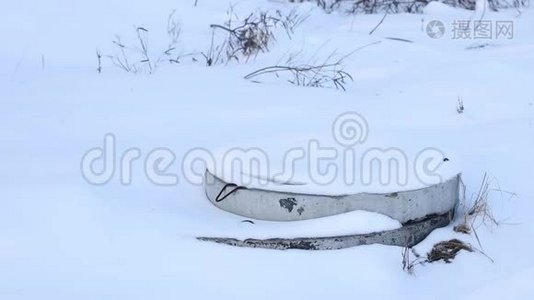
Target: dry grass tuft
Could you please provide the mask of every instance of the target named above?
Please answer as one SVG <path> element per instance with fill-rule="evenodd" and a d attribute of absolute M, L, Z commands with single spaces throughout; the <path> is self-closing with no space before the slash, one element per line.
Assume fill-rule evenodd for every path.
<path fill-rule="evenodd" d="M 451 263 L 458 253 L 462 250 L 470 252 L 477 252 L 485 256 L 493 262 L 491 258 L 483 252 L 481 242 L 477 233 L 477 228 L 481 226 L 494 226 L 502 224 L 495 218 L 488 200 L 491 193 L 496 192 L 500 193 L 502 199 L 506 193 L 512 197 L 516 196 L 515 194 L 501 190 L 497 182 L 488 178 L 485 173 L 477 193 L 472 196 L 471 206 L 466 204 L 465 189 L 464 190 L 463 200 L 461 204 L 461 220 L 453 229 L 455 232 L 474 235 L 480 248 L 475 247 L 458 239 L 453 239 L 436 243 L 424 258 L 416 254 L 414 250 L 407 247 L 403 249 L 403 270 L 413 275 L 415 266 L 440 261 L 447 263 Z M 411 259 L 411 253 L 415 254 L 415 258 Z"/>
<path fill-rule="evenodd" d="M 453 230 L 456 232 L 466 234 L 470 234 L 471 232 L 471 226 L 464 222 L 459 224 L 455 226 L 454 226 Z"/>
<path fill-rule="evenodd" d="M 427 253 L 427 259 L 426 261 L 430 263 L 435 262 L 441 260 L 445 261 L 446 263 L 450 263 L 462 249 L 469 252 L 474 252 L 473 247 L 457 239 L 452 239 L 448 241 L 443 241 L 435 244 L 429 253 Z"/>
<path fill-rule="evenodd" d="M 426 257 L 419 255 L 414 248 L 404 247 L 402 254 L 403 259 L 402 262 L 403 270 L 411 275 L 415 275 L 415 267 L 418 265 L 424 265 L 427 263 L 431 263 L 443 260 L 446 263 L 451 263 L 453 260 L 461 250 L 472 252 L 476 251 L 486 255 L 469 244 L 457 239 L 451 239 L 451 240 L 439 242 L 433 246 L 431 250 L 427 253 Z"/>
<path fill-rule="evenodd" d="M 228 20 L 223 24 L 212 24 L 209 26 L 213 29 L 211 45 L 208 51 L 200 53 L 205 57 L 207 67 L 223 63 L 228 63 L 232 61 L 247 61 L 260 53 L 264 53 L 269 51 L 269 47 L 275 39 L 274 28 L 283 28 L 290 39 L 293 35 L 296 28 L 302 24 L 310 15 L 300 15 L 295 8 L 286 14 L 278 10 L 274 12 L 268 11 L 258 11 L 250 13 L 246 18 L 241 19 L 236 16 L 231 5 L 228 13 Z M 222 41 L 216 43 L 216 32 L 220 32 L 224 33 Z"/>
<path fill-rule="evenodd" d="M 473 233 L 477 240 L 479 246 L 482 250 L 482 245 L 477 233 L 477 229 L 481 226 L 491 227 L 492 226 L 497 226 L 501 224 L 501 222 L 497 220 L 491 208 L 489 201 L 490 194 L 497 191 L 501 196 L 501 198 L 504 198 L 504 194 L 508 194 L 512 199 L 516 194 L 501 190 L 495 179 L 491 180 L 489 179 L 486 173 L 483 178 L 477 193 L 472 196 L 471 205 L 467 204 L 464 196 L 461 204 L 463 213 L 459 213 L 462 215 L 460 223 L 454 227 L 454 231 L 460 233 L 469 234 Z"/>
<path fill-rule="evenodd" d="M 403 259 L 402 263 L 404 272 L 405 271 L 411 275 L 415 275 L 415 266 L 421 264 L 423 264 L 427 262 L 427 260 L 423 258 L 416 252 L 414 248 L 404 247 L 403 250 L 402 255 Z M 412 254 L 416 257 L 412 261 L 411 254 Z"/>

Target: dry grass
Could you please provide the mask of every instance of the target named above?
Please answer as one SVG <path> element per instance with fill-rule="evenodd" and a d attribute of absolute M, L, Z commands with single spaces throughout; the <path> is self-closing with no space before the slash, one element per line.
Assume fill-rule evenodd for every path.
<path fill-rule="evenodd" d="M 149 30 L 143 27 L 136 27 L 135 30 L 136 41 L 130 43 L 124 42 L 118 34 L 112 42 L 115 47 L 115 53 L 104 55 L 97 50 L 97 72 L 102 73 L 102 58 L 107 58 L 116 67 L 126 72 L 136 74 L 140 73 L 145 74 L 151 74 L 156 71 L 160 64 L 165 62 L 174 63 L 178 62 L 177 58 L 174 58 L 176 49 L 181 33 L 181 26 L 175 17 L 175 10 L 168 16 L 166 32 L 168 40 L 167 46 L 162 49 L 154 49 L 150 47 L 149 38 Z"/>
<path fill-rule="evenodd" d="M 427 253 L 427 257 L 426 262 L 430 263 L 442 260 L 446 262 L 446 263 L 450 263 L 462 249 L 469 252 L 474 252 L 473 247 L 467 244 L 460 240 L 456 239 L 452 239 L 448 241 L 443 241 L 435 244 L 429 253 Z"/>
<path fill-rule="evenodd" d="M 350 13 L 363 13 L 367 14 L 386 13 L 390 14 L 407 12 L 408 13 L 420 13 L 427 4 L 434 0 L 408 0 L 404 1 L 392 0 L 289 0 L 289 2 L 296 2 L 313 1 L 326 12 L 330 13 L 335 10 L 344 10 Z M 512 1 L 504 0 L 488 0 L 489 8 L 493 11 L 512 8 L 519 9 L 529 7 L 530 0 L 516 0 Z M 452 7 L 457 7 L 469 10 L 475 10 L 476 6 L 476 0 L 437 0 L 440 2 Z"/>
<path fill-rule="evenodd" d="M 415 251 L 408 248 L 403 249 L 403 269 L 410 274 L 414 274 L 414 266 L 441 261 L 450 264 L 460 251 L 475 252 L 482 254 L 493 262 L 491 258 L 483 252 L 481 242 L 477 233 L 477 229 L 481 226 L 497 226 L 502 223 L 495 217 L 488 199 L 492 193 L 498 192 L 503 199 L 505 193 L 514 198 L 515 194 L 501 190 L 498 184 L 495 180 L 490 180 L 487 174 L 484 174 L 482 181 L 476 193 L 472 197 L 469 205 L 466 203 L 465 190 L 464 186 L 464 193 L 459 213 L 461 220 L 453 229 L 456 232 L 464 234 L 474 234 L 480 248 L 476 248 L 469 244 L 458 239 L 453 239 L 436 243 L 424 258 L 416 254 Z M 413 252 L 415 258 L 411 258 Z"/>
<path fill-rule="evenodd" d="M 205 57 L 207 67 L 232 61 L 247 61 L 260 53 L 269 51 L 269 47 L 275 39 L 274 28 L 283 28 L 289 38 L 294 34 L 294 30 L 307 19 L 309 15 L 302 15 L 298 14 L 296 9 L 291 10 L 288 14 L 284 14 L 280 11 L 259 11 L 253 12 L 243 19 L 236 16 L 231 5 L 227 13 L 229 19 L 223 24 L 212 24 L 209 26 L 213 29 L 211 45 L 208 51 L 200 53 Z M 221 43 L 215 41 L 218 32 L 224 33 Z"/>
<path fill-rule="evenodd" d="M 471 232 L 471 226 L 464 222 L 465 223 L 461 223 L 455 226 L 454 226 L 453 230 L 456 232 L 466 234 L 470 234 Z"/>
<path fill-rule="evenodd" d="M 432 263 L 440 261 L 444 261 L 446 263 L 451 263 L 461 250 L 472 252 L 476 251 L 485 255 L 484 253 L 478 250 L 469 244 L 457 239 L 453 239 L 440 242 L 434 245 L 430 251 L 426 255 L 426 257 L 419 255 L 414 248 L 404 247 L 402 253 L 403 260 L 402 261 L 403 270 L 411 275 L 415 275 L 415 267 L 418 265 L 424 265 L 427 263 Z"/>
<path fill-rule="evenodd" d="M 460 208 L 461 221 L 454 227 L 453 231 L 465 234 L 474 234 L 481 249 L 482 249 L 482 245 L 476 230 L 481 226 L 491 227 L 500 225 L 501 223 L 495 216 L 491 208 L 489 201 L 490 195 L 495 192 L 499 194 L 501 199 L 504 199 L 504 195 L 507 194 L 511 197 L 515 197 L 514 193 L 507 192 L 502 190 L 495 179 L 490 179 L 487 174 L 484 174 L 483 178 L 477 193 L 473 194 L 470 203 L 472 204 L 467 204 L 465 194 L 461 203 Z"/>
<path fill-rule="evenodd" d="M 307 61 L 303 61 L 302 51 L 291 53 L 281 58 L 278 64 L 261 68 L 251 73 L 247 74 L 244 78 L 257 83 L 261 83 L 261 78 L 269 75 L 273 78 L 284 80 L 294 85 L 308 87 L 331 88 L 345 91 L 345 85 L 349 82 L 353 80 L 352 76 L 344 70 L 344 60 L 351 56 L 356 52 L 366 48 L 381 43 L 378 41 L 360 47 L 347 54 L 339 57 L 336 51 L 329 54 L 326 58 L 319 61 L 316 57 L 317 52 L 311 57 Z"/>
<path fill-rule="evenodd" d="M 299 64 L 289 60 L 284 65 L 275 65 L 262 68 L 255 71 L 245 76 L 245 79 L 260 83 L 256 78 L 269 74 L 273 75 L 276 78 L 284 78 L 282 74 L 286 74 L 286 80 L 293 85 L 309 87 L 323 87 L 339 89 L 345 91 L 345 84 L 349 81 L 353 81 L 352 77 L 348 72 L 344 71 L 342 66 L 344 57 L 338 60 L 331 60 L 335 53 L 332 53 L 325 61 L 318 64 Z"/>
<path fill-rule="evenodd" d="M 415 275 L 415 266 L 420 265 L 426 263 L 426 259 L 422 258 L 415 250 L 414 248 L 404 247 L 403 250 L 402 255 L 403 259 L 402 263 L 404 272 L 405 271 L 411 275 Z M 412 253 L 415 258 L 413 260 L 411 257 Z"/>

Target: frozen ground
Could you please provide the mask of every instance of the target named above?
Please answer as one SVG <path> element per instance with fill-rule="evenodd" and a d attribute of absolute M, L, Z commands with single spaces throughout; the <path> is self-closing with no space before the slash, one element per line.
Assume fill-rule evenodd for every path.
<path fill-rule="evenodd" d="M 196 8 L 191 1 L 95 1 L 79 2 L 34 0 L 4 4 L 0 16 L 0 299 L 187 299 L 210 298 L 237 299 L 353 299 L 361 296 L 406 298 L 529 299 L 534 295 L 533 217 L 534 133 L 534 13 L 527 9 L 520 15 L 514 10 L 485 14 L 484 19 L 514 21 L 514 38 L 484 41 L 451 39 L 451 21 L 469 19 L 473 13 L 434 5 L 422 15 L 389 15 L 373 35 L 369 34 L 383 16 L 349 16 L 339 13 L 325 14 L 311 5 L 299 6 L 299 12 L 311 14 L 289 41 L 282 32 L 270 51 L 245 64 L 209 67 L 188 60 L 178 65 L 163 65 L 152 75 L 130 75 L 105 63 L 102 74 L 96 74 L 95 48 L 107 54 L 115 51 L 111 41 L 116 33 L 132 41 L 134 25 L 148 27 L 152 48 L 167 44 L 165 24 L 172 9 L 183 27 L 177 51 L 187 53 L 207 50 L 211 36 L 210 24 L 224 22 L 229 2 L 200 0 Z M 193 233 L 238 227 L 242 218 L 219 211 L 206 200 L 201 187 L 180 180 L 178 185 L 160 186 L 150 183 L 142 172 L 142 160 L 134 162 L 132 185 L 122 186 L 117 175 L 102 187 L 88 184 L 80 173 L 80 159 L 88 149 L 102 145 L 105 133 L 113 133 L 118 153 L 134 146 L 140 149 L 144 159 L 152 149 L 163 146 L 173 150 L 178 161 L 171 168 L 180 175 L 179 159 L 193 147 L 215 148 L 237 141 L 267 140 L 298 135 L 328 135 L 335 116 L 347 111 L 356 111 L 367 118 L 370 136 L 393 136 L 390 146 L 435 147 L 453 154 L 460 161 L 468 197 L 476 191 L 486 171 L 503 190 L 515 192 L 517 197 L 492 193 L 491 201 L 495 215 L 506 224 L 497 227 L 477 229 L 484 251 L 494 262 L 480 254 L 462 252 L 452 264 L 437 263 L 418 268 L 414 278 L 401 269 L 401 248 L 373 245 L 331 252 L 277 251 L 235 248 L 195 241 Z M 343 53 L 379 41 L 347 58 L 345 70 L 353 74 L 354 82 L 347 85 L 347 91 L 296 87 L 279 80 L 259 85 L 242 79 L 249 72 L 278 61 L 286 52 L 303 50 L 303 55 L 324 57 L 334 50 Z M 273 1 L 250 0 L 236 2 L 235 13 L 242 16 L 259 7 L 289 10 L 294 6 Z M 424 254 L 433 243 L 456 236 L 478 246 L 474 237 L 454 234 L 450 227 L 437 230 L 416 248 Z M 442 39 L 430 39 L 422 29 L 429 20 L 440 19 L 446 24 L 447 33 Z M 465 113 L 456 113 L 457 97 L 463 97 Z M 281 138 L 281 147 L 291 146 L 290 138 Z M 409 39 L 414 43 L 392 40 L 385 37 Z M 477 49 L 465 49 L 485 43 L 492 45 Z"/>

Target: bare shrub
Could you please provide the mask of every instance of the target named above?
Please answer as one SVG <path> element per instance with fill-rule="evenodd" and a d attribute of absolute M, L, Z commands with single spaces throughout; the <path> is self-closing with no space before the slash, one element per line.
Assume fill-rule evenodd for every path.
<path fill-rule="evenodd" d="M 363 13 L 367 14 L 386 13 L 421 13 L 424 7 L 429 3 L 435 1 L 440 2 L 453 7 L 457 7 L 472 10 L 476 9 L 476 0 L 395 0 L 305 0 L 314 2 L 326 12 L 329 13 L 335 10 L 343 10 L 349 13 Z M 528 7 L 530 0 L 488 0 L 489 8 L 495 11 L 499 9 L 514 8 L 518 9 Z M 298 1 L 292 0 L 288 0 L 291 2 L 305 2 L 302 0 Z"/>
<path fill-rule="evenodd" d="M 340 6 L 340 3 L 344 0 L 316 0 L 317 5 L 322 8 L 322 9 L 328 13 L 332 12 L 334 10 Z M 303 2 L 302 0 L 299 2 Z"/>
<path fill-rule="evenodd" d="M 303 22 L 307 17 L 298 14 L 295 8 L 285 16 L 280 10 L 274 12 L 264 11 L 253 12 L 243 19 L 236 17 L 231 7 L 228 14 L 229 18 L 224 24 L 211 24 L 210 26 L 213 30 L 210 47 L 207 51 L 202 53 L 206 61 L 206 65 L 210 66 L 221 63 L 227 63 L 234 60 L 239 62 L 242 59 L 247 60 L 262 52 L 268 52 L 270 44 L 275 40 L 274 28 L 283 28 L 290 39 L 293 34 L 295 28 Z M 217 34 L 221 30 L 225 35 L 223 40 L 219 43 L 215 42 Z"/>

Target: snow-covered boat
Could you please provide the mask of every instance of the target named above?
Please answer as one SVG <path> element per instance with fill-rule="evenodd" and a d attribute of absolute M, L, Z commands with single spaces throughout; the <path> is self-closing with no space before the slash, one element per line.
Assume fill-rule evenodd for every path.
<path fill-rule="evenodd" d="M 279 249 L 311 249 L 315 250 L 338 249 L 359 245 L 378 243 L 387 245 L 412 246 L 420 242 L 434 229 L 448 225 L 452 219 L 459 199 L 461 179 L 459 174 L 439 183 L 422 188 L 388 193 L 361 193 L 338 195 L 300 193 L 276 190 L 271 190 L 239 185 L 223 180 L 207 170 L 205 174 L 205 191 L 208 199 L 218 208 L 247 218 L 270 221 L 298 221 L 329 217 L 356 211 L 366 211 L 384 215 L 398 221 L 402 226 L 394 229 L 365 233 L 324 236 L 305 236 L 301 237 L 258 239 L 254 238 L 238 239 L 231 237 L 199 237 L 200 240 L 210 241 L 239 246 Z"/>

